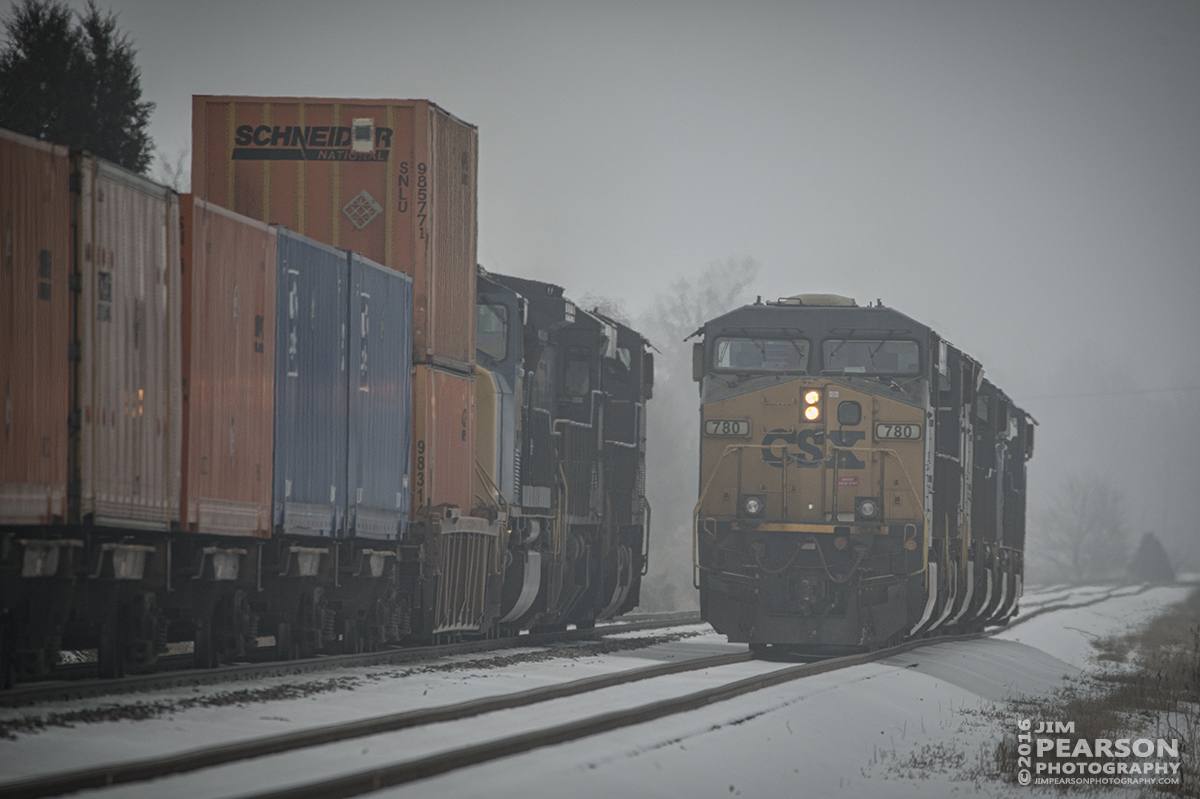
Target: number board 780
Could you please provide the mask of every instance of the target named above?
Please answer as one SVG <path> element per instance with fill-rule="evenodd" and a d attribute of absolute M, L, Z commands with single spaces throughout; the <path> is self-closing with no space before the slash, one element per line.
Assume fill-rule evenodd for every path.
<path fill-rule="evenodd" d="M 876 425 L 876 438 L 884 439 L 916 440 L 921 438 L 921 425 L 916 423 L 904 424 L 880 423 Z"/>
<path fill-rule="evenodd" d="M 750 423 L 746 420 L 727 420 L 713 419 L 705 421 L 705 434 L 711 436 L 731 436 L 744 437 L 750 435 Z"/>

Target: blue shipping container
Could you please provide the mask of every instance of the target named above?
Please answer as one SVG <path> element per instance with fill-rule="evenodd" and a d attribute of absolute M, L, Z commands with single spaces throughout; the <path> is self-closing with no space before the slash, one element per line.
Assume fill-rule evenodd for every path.
<path fill-rule="evenodd" d="M 411 431 L 412 313 L 412 279 L 408 275 L 381 266 L 356 253 L 350 254 L 349 345 L 350 349 L 348 451 L 348 532 L 357 537 L 395 540 L 406 535 L 409 509 L 409 471 Z"/>
<path fill-rule="evenodd" d="M 277 250 L 275 424 L 273 517 L 275 533 L 342 537 L 346 532 L 347 489 L 348 357 L 347 311 L 349 294 L 347 253 L 279 227 Z"/>

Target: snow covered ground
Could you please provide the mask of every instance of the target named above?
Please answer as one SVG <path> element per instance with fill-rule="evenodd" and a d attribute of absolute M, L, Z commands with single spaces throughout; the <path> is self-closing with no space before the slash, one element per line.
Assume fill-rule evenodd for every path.
<path fill-rule="evenodd" d="M 852 796 L 856 797 L 1027 796 L 1030 790 L 970 777 L 1005 731 L 989 714 L 1008 696 L 1050 692 L 1092 664 L 1090 641 L 1143 624 L 1166 605 L 1184 598 L 1189 588 L 1173 587 L 1126 594 L 1085 608 L 1049 612 L 986 639 L 924 647 L 884 661 L 805 678 L 699 710 L 490 763 L 387 791 L 383 795 L 413 797 L 526 797 L 566 793 L 574 797 L 651 796 Z M 0 722 L 23 715 L 92 712 L 116 705 L 142 707 L 147 719 L 53 725 L 0 742 L 0 794 L 6 781 L 358 718 L 506 693 L 657 662 L 741 650 L 703 626 L 680 628 L 690 636 L 644 649 L 582 657 L 545 658 L 530 649 L 499 665 L 438 663 L 427 666 L 350 669 L 307 677 L 308 693 L 294 691 L 296 676 L 254 685 L 255 695 L 241 685 L 167 691 L 133 697 L 84 700 L 33 709 L 0 711 Z M 698 691 L 735 671 L 738 678 L 786 666 L 756 661 L 714 672 L 695 672 L 489 715 L 238 764 L 172 780 L 122 786 L 104 795 L 198 797 L 242 795 L 263 779 L 303 782 L 322 774 L 347 773 L 602 712 L 632 703 Z M 1057 589 L 1027 593 L 1022 610 L 1099 598 L 1104 592 Z"/>

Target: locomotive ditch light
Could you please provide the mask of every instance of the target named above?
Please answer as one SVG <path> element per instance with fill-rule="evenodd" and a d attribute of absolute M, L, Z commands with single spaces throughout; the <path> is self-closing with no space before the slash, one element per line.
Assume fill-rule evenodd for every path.
<path fill-rule="evenodd" d="M 857 515 L 860 519 L 869 520 L 876 519 L 879 514 L 879 504 L 875 498 L 864 497 L 866 498 L 857 498 L 855 510 Z"/>
<path fill-rule="evenodd" d="M 760 495 L 745 495 L 742 500 L 742 510 L 745 515 L 751 517 L 760 517 L 765 509 L 765 498 Z"/>

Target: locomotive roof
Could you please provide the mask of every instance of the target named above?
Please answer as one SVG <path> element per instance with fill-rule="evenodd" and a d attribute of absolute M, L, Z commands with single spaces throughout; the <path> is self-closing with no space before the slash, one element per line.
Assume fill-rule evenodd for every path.
<path fill-rule="evenodd" d="M 843 332 L 843 335 L 858 337 L 889 333 L 894 337 L 903 334 L 927 339 L 934 331 L 927 326 L 894 309 L 880 305 L 863 307 L 851 306 L 815 306 L 782 302 L 746 305 L 708 321 L 702 329 L 706 334 L 712 331 L 736 329 L 759 332 Z"/>

